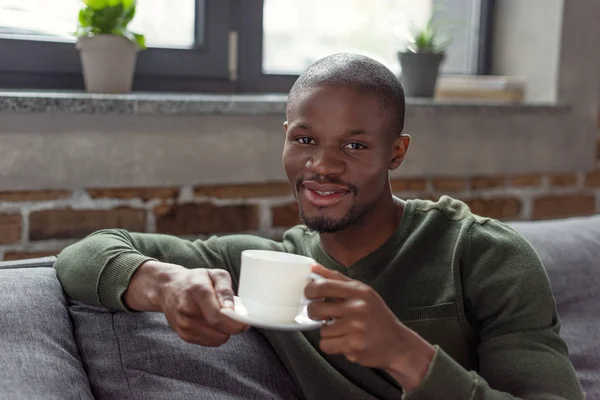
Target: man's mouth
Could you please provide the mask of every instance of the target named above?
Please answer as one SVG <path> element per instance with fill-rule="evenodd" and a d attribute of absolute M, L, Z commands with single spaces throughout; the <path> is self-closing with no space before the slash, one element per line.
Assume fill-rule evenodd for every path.
<path fill-rule="evenodd" d="M 328 196 L 336 193 L 337 192 L 331 191 L 329 192 L 315 191 L 318 195 L 323 196 Z"/>
<path fill-rule="evenodd" d="M 302 187 L 304 190 L 306 199 L 313 205 L 320 208 L 333 206 L 339 203 L 350 190 L 343 186 L 327 184 L 321 184 L 311 181 L 302 182 Z"/>

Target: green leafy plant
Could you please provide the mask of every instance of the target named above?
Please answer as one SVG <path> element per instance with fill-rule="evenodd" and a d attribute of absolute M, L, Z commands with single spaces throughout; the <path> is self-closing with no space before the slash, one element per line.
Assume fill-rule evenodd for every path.
<path fill-rule="evenodd" d="M 91 37 L 104 34 L 109 34 L 122 36 L 134 42 L 141 50 L 146 48 L 144 35 L 133 32 L 127 29 L 129 24 L 133 19 L 136 12 L 136 0 L 83 0 L 84 6 L 79 13 L 79 22 L 75 36 L 78 37 Z"/>
<path fill-rule="evenodd" d="M 441 29 L 435 25 L 432 17 L 427 21 L 423 27 L 419 28 L 413 28 L 411 33 L 407 36 L 407 51 L 414 53 L 426 53 L 439 54 L 444 53 L 452 40 L 442 33 Z"/>

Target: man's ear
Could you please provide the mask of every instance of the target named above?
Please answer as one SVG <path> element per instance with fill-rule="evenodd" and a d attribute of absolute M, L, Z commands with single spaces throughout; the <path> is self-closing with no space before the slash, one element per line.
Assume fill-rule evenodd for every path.
<path fill-rule="evenodd" d="M 287 134 L 288 128 L 288 121 L 284 121 L 283 126 L 285 130 L 286 135 Z"/>
<path fill-rule="evenodd" d="M 410 143 L 411 137 L 406 134 L 402 134 L 394 139 L 393 144 L 392 152 L 389 166 L 389 170 L 395 170 L 400 166 L 404 159 Z"/>

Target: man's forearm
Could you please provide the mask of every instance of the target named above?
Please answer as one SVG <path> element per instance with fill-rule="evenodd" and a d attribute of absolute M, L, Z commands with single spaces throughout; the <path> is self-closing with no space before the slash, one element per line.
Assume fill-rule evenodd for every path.
<path fill-rule="evenodd" d="M 170 281 L 173 273 L 184 269 L 183 267 L 173 264 L 164 263 L 152 260 L 146 262 L 139 267 L 133 276 L 124 297 L 125 302 L 128 307 L 136 311 L 153 312 L 157 312 L 162 311 L 159 300 L 161 287 Z"/>

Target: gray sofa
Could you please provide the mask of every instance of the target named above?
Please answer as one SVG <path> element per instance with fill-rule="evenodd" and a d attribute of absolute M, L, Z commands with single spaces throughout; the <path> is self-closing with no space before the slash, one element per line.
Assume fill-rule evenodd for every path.
<path fill-rule="evenodd" d="M 205 348 L 184 343 L 169 328 L 163 315 L 155 313 L 129 314 L 104 310 L 69 301 L 64 296 L 52 265 L 54 258 L 50 258 L 0 263 L 0 399 L 270 399 L 291 399 L 303 397 L 259 331 L 253 330 L 233 338 L 221 348 Z M 570 355 L 589 399 L 600 399 L 600 216 L 540 222 L 521 222 L 510 224 L 533 244 L 545 264 L 552 284 L 563 326 L 562 334 L 570 346 Z"/>

